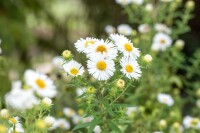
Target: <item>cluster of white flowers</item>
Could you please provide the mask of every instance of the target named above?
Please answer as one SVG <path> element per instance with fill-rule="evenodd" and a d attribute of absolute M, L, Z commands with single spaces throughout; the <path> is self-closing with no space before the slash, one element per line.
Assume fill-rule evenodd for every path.
<path fill-rule="evenodd" d="M 170 36 L 168 35 L 171 33 L 171 29 L 166 26 L 166 25 L 160 23 L 156 23 L 154 27 L 157 32 L 154 37 L 153 39 L 152 50 L 157 51 L 164 51 L 169 47 L 172 45 L 172 40 Z"/>
<path fill-rule="evenodd" d="M 101 40 L 94 38 L 90 38 L 82 39 L 78 40 L 75 44 L 75 46 L 78 52 L 85 53 L 87 58 L 88 58 L 87 62 L 87 66 L 89 74 L 93 76 L 95 79 L 100 80 L 107 80 L 114 75 L 115 71 L 115 62 L 117 62 L 117 59 L 120 59 L 121 70 L 120 70 L 127 78 L 132 79 L 137 79 L 141 76 L 141 72 L 140 67 L 137 61 L 137 59 L 140 55 L 140 50 L 139 52 L 138 48 L 134 47 L 133 43 L 124 36 L 123 35 L 115 34 L 111 34 L 110 36 L 110 40 L 103 41 L 105 40 L 101 39 Z M 70 60 L 63 65 L 64 70 L 70 75 L 74 77 L 81 75 L 85 72 L 84 67 L 79 63 L 74 60 Z"/>
<path fill-rule="evenodd" d="M 20 119 L 17 115 L 16 117 L 13 117 L 9 119 L 9 123 L 13 125 L 12 126 L 9 130 L 8 133 L 14 133 L 12 132 L 19 133 L 23 133 L 24 131 L 22 124 L 20 123 Z"/>
<path fill-rule="evenodd" d="M 38 105 L 40 102 L 39 97 L 38 99 L 35 95 L 35 91 L 37 95 L 42 98 L 47 97 L 52 98 L 56 96 L 57 92 L 56 88 L 53 82 L 50 78 L 43 74 L 36 72 L 32 70 L 27 70 L 24 75 L 24 81 L 25 81 L 23 86 L 21 81 L 17 81 L 13 82 L 12 88 L 10 92 L 7 93 L 5 97 L 5 101 L 7 105 L 8 106 L 15 109 L 22 110 L 31 109 L 34 105 Z"/>
<path fill-rule="evenodd" d="M 144 1 L 145 0 L 115 0 L 117 4 L 124 6 L 131 4 L 140 5 L 142 5 Z"/>
<path fill-rule="evenodd" d="M 121 24 L 116 27 L 118 28 L 113 27 L 115 26 L 110 25 L 106 25 L 105 27 L 105 31 L 108 35 L 116 33 L 116 31 L 120 34 L 127 36 L 130 36 L 131 35 L 133 30 L 131 26 L 127 24 Z"/>

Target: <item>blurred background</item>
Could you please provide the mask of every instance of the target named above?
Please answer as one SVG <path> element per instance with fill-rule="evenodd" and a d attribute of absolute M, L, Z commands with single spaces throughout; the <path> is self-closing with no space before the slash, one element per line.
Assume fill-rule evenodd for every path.
<path fill-rule="evenodd" d="M 67 49 L 71 50 L 75 55 L 75 51 L 73 47 L 74 42 L 80 38 L 84 38 L 88 36 L 98 37 L 107 37 L 107 36 L 104 30 L 105 26 L 109 24 L 116 26 L 122 23 L 127 23 L 128 18 L 125 13 L 122 12 L 122 7 L 114 2 L 116 0 L 50 0 L 46 1 L 42 0 L 36 0 L 32 1 L 24 0 L 0 0 L 0 37 L 2 41 L 1 47 L 3 52 L 2 53 L 7 59 L 0 62 L 7 62 L 0 65 L 0 69 L 7 68 L 12 71 L 6 72 L 4 73 L 9 73 L 9 77 L 7 77 L 0 75 L 0 85 L 5 86 L 8 90 L 10 83 L 8 79 L 11 78 L 14 80 L 20 77 L 16 72 L 23 73 L 24 69 L 34 67 L 38 62 L 43 63 L 51 61 L 52 57 L 61 54 L 63 50 Z M 183 51 L 187 57 L 190 57 L 195 50 L 200 46 L 200 0 L 195 0 L 196 6 L 194 13 L 194 18 L 189 23 L 191 31 L 179 37 L 187 43 Z M 80 56 L 77 56 L 78 60 L 82 60 Z M 130 24 L 132 27 L 136 27 L 134 25 Z"/>

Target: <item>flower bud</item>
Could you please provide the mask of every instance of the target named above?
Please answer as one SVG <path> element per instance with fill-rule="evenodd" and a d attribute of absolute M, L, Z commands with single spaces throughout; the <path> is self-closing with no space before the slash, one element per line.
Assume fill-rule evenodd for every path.
<path fill-rule="evenodd" d="M 173 125 L 174 130 L 175 129 L 179 129 L 180 125 L 178 122 L 175 122 Z"/>
<path fill-rule="evenodd" d="M 191 120 L 191 125 L 194 126 L 196 126 L 198 124 L 199 120 L 198 118 L 193 118 L 192 122 Z"/>
<path fill-rule="evenodd" d="M 82 116 L 84 114 L 84 110 L 83 109 L 79 109 L 78 112 L 78 114 Z"/>
<path fill-rule="evenodd" d="M 64 59 L 68 60 L 73 57 L 72 56 L 72 55 L 71 51 L 67 50 L 63 51 L 62 55 Z"/>
<path fill-rule="evenodd" d="M 162 121 L 161 119 L 159 123 L 160 127 L 164 128 L 168 125 L 167 124 L 166 120 L 162 119 Z"/>
<path fill-rule="evenodd" d="M 50 98 L 46 97 L 42 99 L 42 105 L 45 107 L 51 107 L 52 104 L 52 100 Z"/>
<path fill-rule="evenodd" d="M 179 49 L 183 49 L 183 48 L 185 44 L 186 43 L 182 40 L 180 39 L 175 42 L 175 47 Z"/>
<path fill-rule="evenodd" d="M 7 129 L 6 126 L 2 125 L 0 125 L 0 133 L 7 133 Z"/>
<path fill-rule="evenodd" d="M 150 63 L 153 59 L 151 55 L 147 54 L 143 57 L 143 59 L 146 63 Z"/>
<path fill-rule="evenodd" d="M 41 120 L 37 120 L 36 122 L 36 126 L 38 129 L 42 129 L 41 130 L 46 128 L 46 126 L 45 121 L 40 119 Z"/>
<path fill-rule="evenodd" d="M 122 88 L 124 88 L 125 84 L 125 81 L 122 79 L 118 79 L 117 84 L 116 83 L 117 87 Z"/>
<path fill-rule="evenodd" d="M 97 90 L 93 87 L 88 87 L 86 91 L 88 94 L 94 94 L 96 91 Z"/>
<path fill-rule="evenodd" d="M 195 4 L 193 0 L 190 0 L 186 2 L 186 8 L 190 10 L 194 8 Z"/>
<path fill-rule="evenodd" d="M 55 118 L 50 116 L 47 116 L 44 120 L 45 123 L 47 127 L 51 127 L 54 123 L 55 122 Z"/>
<path fill-rule="evenodd" d="M 0 116 L 5 119 L 8 119 L 9 117 L 9 111 L 6 109 L 2 109 L 0 112 Z"/>

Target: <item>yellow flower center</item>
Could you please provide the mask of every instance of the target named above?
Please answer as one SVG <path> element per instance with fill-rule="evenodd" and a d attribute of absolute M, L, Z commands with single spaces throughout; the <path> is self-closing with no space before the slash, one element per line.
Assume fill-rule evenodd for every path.
<path fill-rule="evenodd" d="M 40 88 L 40 89 L 44 89 L 46 86 L 46 85 L 45 81 L 39 78 L 35 81 L 36 83 Z"/>
<path fill-rule="evenodd" d="M 96 52 L 102 52 L 100 53 L 107 52 L 107 48 L 103 45 L 99 45 L 96 50 Z"/>
<path fill-rule="evenodd" d="M 9 118 L 9 122 L 10 120 L 13 124 L 17 124 L 17 120 L 14 118 Z"/>
<path fill-rule="evenodd" d="M 167 103 L 168 102 L 168 98 L 163 98 L 163 101 Z"/>
<path fill-rule="evenodd" d="M 75 68 L 73 68 L 70 70 L 71 74 L 76 75 L 78 74 L 79 70 Z"/>
<path fill-rule="evenodd" d="M 162 39 L 160 41 L 161 44 L 165 44 L 166 42 L 166 40 Z"/>
<path fill-rule="evenodd" d="M 103 71 L 104 70 L 107 68 L 107 63 L 104 61 L 100 61 L 98 62 L 97 62 L 96 66 L 98 69 Z"/>
<path fill-rule="evenodd" d="M 89 47 L 88 46 L 95 43 L 94 41 L 90 40 L 91 41 L 86 41 L 85 46 L 85 47 Z"/>
<path fill-rule="evenodd" d="M 134 68 L 130 65 L 128 63 L 128 66 L 127 64 L 125 68 L 128 73 L 132 73 L 134 70 Z"/>
<path fill-rule="evenodd" d="M 198 124 L 199 120 L 198 118 L 194 118 L 191 122 L 190 124 L 193 126 L 196 126 Z"/>
<path fill-rule="evenodd" d="M 125 50 L 129 52 L 131 52 L 133 50 L 133 46 L 131 44 L 127 43 L 124 45 Z"/>

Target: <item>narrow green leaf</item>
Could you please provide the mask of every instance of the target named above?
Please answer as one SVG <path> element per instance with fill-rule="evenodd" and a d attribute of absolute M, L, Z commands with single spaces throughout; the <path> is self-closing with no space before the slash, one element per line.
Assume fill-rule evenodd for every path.
<path fill-rule="evenodd" d="M 88 133 L 92 133 L 92 132 L 96 125 L 98 125 L 100 121 L 99 122 L 99 118 L 95 118 L 91 123 L 91 124 L 89 128 Z"/>
<path fill-rule="evenodd" d="M 120 129 L 119 129 L 117 125 L 110 121 L 107 123 L 110 128 L 114 131 L 116 132 L 114 133 L 122 133 Z"/>
<path fill-rule="evenodd" d="M 74 131 L 78 129 L 84 128 L 90 126 L 91 122 L 86 122 L 88 123 L 83 123 L 78 125 L 74 127 L 72 131 Z"/>

